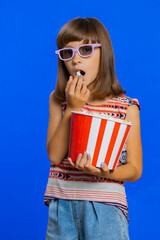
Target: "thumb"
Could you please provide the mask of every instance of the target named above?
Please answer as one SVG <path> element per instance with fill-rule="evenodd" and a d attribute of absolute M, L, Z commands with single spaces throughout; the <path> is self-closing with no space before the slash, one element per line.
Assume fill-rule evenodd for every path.
<path fill-rule="evenodd" d="M 108 166 L 103 162 L 102 161 L 101 167 L 102 171 L 107 172 L 109 172 Z"/>

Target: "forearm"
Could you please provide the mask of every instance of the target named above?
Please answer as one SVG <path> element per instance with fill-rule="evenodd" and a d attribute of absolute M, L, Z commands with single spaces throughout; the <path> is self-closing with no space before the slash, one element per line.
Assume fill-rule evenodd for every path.
<path fill-rule="evenodd" d="M 66 109 L 65 113 L 55 133 L 51 139 L 47 146 L 47 151 L 49 159 L 52 163 L 57 165 L 60 164 L 66 155 L 68 151 L 69 141 L 70 130 L 71 116 L 71 110 L 67 109 Z"/>
<path fill-rule="evenodd" d="M 105 174 L 99 174 L 101 177 L 113 180 L 122 181 L 126 181 L 133 182 L 138 180 L 141 176 L 142 172 L 135 167 L 135 166 L 130 163 L 126 163 L 126 164 L 119 166 L 114 170 L 112 170 L 108 172 Z"/>

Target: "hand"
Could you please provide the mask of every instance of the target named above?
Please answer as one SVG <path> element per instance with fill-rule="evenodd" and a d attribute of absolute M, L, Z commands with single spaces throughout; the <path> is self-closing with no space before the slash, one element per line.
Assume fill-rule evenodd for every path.
<path fill-rule="evenodd" d="M 91 163 L 91 156 L 85 152 L 82 154 L 84 155 L 80 154 L 79 154 L 76 160 L 76 162 L 73 162 L 70 157 L 69 159 L 68 157 L 68 159 L 72 167 L 76 168 L 80 170 L 82 170 L 88 173 L 99 176 L 100 177 L 102 177 L 107 178 L 107 174 L 111 171 L 109 170 L 107 165 L 103 163 L 102 165 L 101 163 L 101 168 L 94 167 Z"/>
<path fill-rule="evenodd" d="M 82 77 L 75 76 L 73 79 L 73 75 L 72 77 L 71 75 L 66 85 L 65 91 L 67 103 L 67 107 L 68 107 L 73 110 L 81 110 L 81 109 L 85 104 L 87 102 L 90 95 L 90 91 L 88 90 L 86 85 Z"/>

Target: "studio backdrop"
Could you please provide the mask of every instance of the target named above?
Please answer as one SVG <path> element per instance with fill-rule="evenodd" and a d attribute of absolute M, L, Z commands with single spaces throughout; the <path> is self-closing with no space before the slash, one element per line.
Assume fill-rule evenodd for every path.
<path fill-rule="evenodd" d="M 0 238 L 6 240 L 14 239 L 19 240 L 45 240 L 48 217 L 48 208 L 44 205 L 43 200 L 49 172 L 50 162 L 47 155 L 46 144 L 49 110 L 49 95 L 55 88 L 57 72 L 56 37 L 62 26 L 68 21 L 76 17 L 96 17 L 106 26 L 111 38 L 115 55 L 116 74 L 127 95 L 134 98 L 138 98 L 141 108 L 140 112 L 144 167 L 141 179 L 136 182 L 126 182 L 129 210 L 129 230 L 131 240 L 159 240 L 160 230 L 158 226 L 160 212 L 159 207 L 160 194 L 159 179 L 159 124 L 160 112 L 159 101 L 160 77 L 159 70 L 160 42 L 159 19 L 160 5 L 159 1 L 138 0 L 110 1 L 72 1 L 34 0 L 22 1 L 0 0 L 0 102 L 0 121 L 1 125 L 0 152 L 0 181 L 1 185 L 0 196 L 1 205 Z"/>

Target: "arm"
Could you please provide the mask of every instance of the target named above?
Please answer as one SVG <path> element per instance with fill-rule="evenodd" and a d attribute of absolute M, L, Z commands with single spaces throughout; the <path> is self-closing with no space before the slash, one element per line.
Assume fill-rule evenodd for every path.
<path fill-rule="evenodd" d="M 50 95 L 49 104 L 49 119 L 47 137 L 47 151 L 49 159 L 53 164 L 60 164 L 66 155 L 68 151 L 69 143 L 70 128 L 71 116 L 71 111 L 74 110 L 80 111 L 84 104 L 86 103 L 89 96 L 89 91 L 86 86 L 83 82 L 81 76 L 80 78 L 76 77 L 73 79 L 71 76 L 67 83 L 65 91 L 66 95 L 67 103 L 67 108 L 64 114 L 64 116 L 62 116 L 61 104 L 57 102 L 54 98 L 54 93 L 53 91 Z"/>
<path fill-rule="evenodd" d="M 61 162 L 64 158 L 67 153 L 69 138 L 70 123 L 71 113 L 67 110 L 62 118 L 62 115 L 61 104 L 56 102 L 54 98 L 54 93 L 53 91 L 50 95 L 49 102 L 49 120 L 48 124 L 47 141 L 47 151 L 49 159 L 52 163 L 57 164 Z"/>
<path fill-rule="evenodd" d="M 76 163 L 74 164 L 69 158 L 69 160 L 72 165 L 73 166 L 92 174 L 105 178 L 120 181 L 134 181 L 138 180 L 141 176 L 142 172 L 142 147 L 141 143 L 140 126 L 140 122 L 139 111 L 137 107 L 138 106 L 132 105 L 134 106 L 129 106 L 128 109 L 126 119 L 127 121 L 131 121 L 133 125 L 129 134 L 127 141 L 127 155 L 126 164 L 119 166 L 114 170 L 113 171 L 109 171 L 107 165 L 104 166 L 100 168 L 93 167 L 91 164 L 91 160 L 90 156 L 87 156 L 87 154 L 78 157 Z"/>

